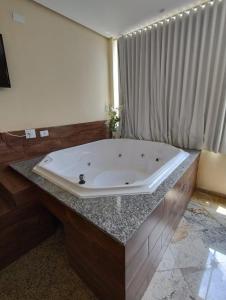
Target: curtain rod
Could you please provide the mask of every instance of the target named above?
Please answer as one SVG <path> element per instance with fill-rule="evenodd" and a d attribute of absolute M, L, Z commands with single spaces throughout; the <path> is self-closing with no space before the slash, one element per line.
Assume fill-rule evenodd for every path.
<path fill-rule="evenodd" d="M 176 13 L 175 12 L 167 15 L 156 20 L 152 22 L 145 26 L 139 27 L 136 29 L 129 31 L 126 33 L 122 34 L 115 38 L 114 39 L 114 40 L 118 40 L 120 37 L 124 37 L 131 36 L 134 34 L 141 33 L 139 32 L 145 31 L 154 27 L 157 27 L 159 23 L 160 24 L 162 25 L 164 22 L 168 22 L 173 19 L 174 21 L 178 16 L 182 17 L 184 13 L 185 14 L 190 14 L 191 10 L 196 11 L 200 8 L 204 9 L 207 5 L 212 5 L 217 2 L 221 2 L 224 0 L 203 0 L 205 1 L 200 1 L 200 3 L 192 6 L 187 6 L 187 7 L 180 10 Z"/>

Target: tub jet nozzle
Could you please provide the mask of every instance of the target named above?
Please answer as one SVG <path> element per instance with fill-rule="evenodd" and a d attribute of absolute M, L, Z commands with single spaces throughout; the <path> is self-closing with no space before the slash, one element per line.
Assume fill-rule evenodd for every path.
<path fill-rule="evenodd" d="M 85 174 L 80 174 L 79 177 L 79 184 L 85 184 L 84 175 Z"/>

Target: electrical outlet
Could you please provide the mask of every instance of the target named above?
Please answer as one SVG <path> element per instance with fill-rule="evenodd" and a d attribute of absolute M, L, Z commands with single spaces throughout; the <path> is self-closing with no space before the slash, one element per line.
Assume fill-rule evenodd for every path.
<path fill-rule="evenodd" d="M 48 137 L 49 135 L 49 131 L 47 130 L 43 130 L 38 133 L 40 133 L 40 137 Z"/>
<path fill-rule="evenodd" d="M 25 129 L 25 130 L 26 139 L 31 139 L 36 138 L 36 133 L 35 129 Z"/>

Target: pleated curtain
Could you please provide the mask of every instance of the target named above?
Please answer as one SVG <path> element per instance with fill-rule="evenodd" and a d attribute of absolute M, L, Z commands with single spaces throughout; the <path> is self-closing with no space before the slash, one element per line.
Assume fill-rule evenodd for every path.
<path fill-rule="evenodd" d="M 216 152 L 226 153 L 226 1 L 217 1 L 195 8 L 158 23 L 147 29 L 125 36 L 119 37 L 118 42 L 120 103 L 123 107 L 121 129 L 123 137 L 142 139 L 168 143 L 182 148 L 199 149 L 206 149 Z"/>

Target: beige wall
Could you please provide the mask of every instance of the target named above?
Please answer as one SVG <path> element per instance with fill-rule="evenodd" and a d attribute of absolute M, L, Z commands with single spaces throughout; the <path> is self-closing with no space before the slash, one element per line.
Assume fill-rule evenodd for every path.
<path fill-rule="evenodd" d="M 226 195 L 226 155 L 218 154 L 206 151 L 202 151 L 199 166 L 197 182 L 197 186 L 200 188 Z"/>
<path fill-rule="evenodd" d="M 29 0 L 0 0 L 0 33 L 3 34 L 12 89 L 0 89 L 0 131 L 15 130 L 27 128 L 59 125 L 99 120 L 105 119 L 105 105 L 109 100 L 109 49 L 109 41 L 105 38 L 55 13 Z M 24 16 L 26 20 L 25 24 L 15 23 L 12 19 L 13 9 Z"/>
<path fill-rule="evenodd" d="M 51 126 L 99 120 L 105 119 L 105 105 L 108 101 L 112 92 L 111 79 L 112 70 L 108 67 L 111 63 L 110 41 L 91 31 L 29 0 L 0 0 L 0 33 L 3 33 L 12 89 L 0 89 L 0 131 L 17 130 L 27 128 Z M 226 194 L 226 156 L 203 151 L 201 156 L 197 182 L 198 187 L 219 193 Z M 25 24 L 14 23 L 11 16 L 14 9 L 25 17 Z"/>

